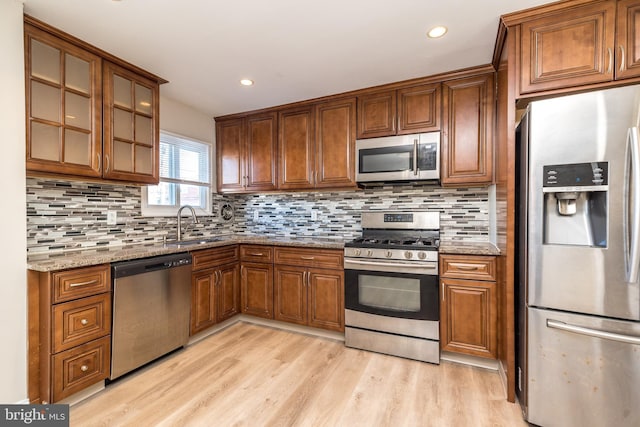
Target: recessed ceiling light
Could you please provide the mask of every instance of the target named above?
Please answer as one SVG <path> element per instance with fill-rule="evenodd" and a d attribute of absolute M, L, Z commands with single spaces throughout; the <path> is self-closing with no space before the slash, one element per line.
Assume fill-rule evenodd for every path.
<path fill-rule="evenodd" d="M 428 37 L 433 38 L 438 38 L 443 36 L 448 30 L 446 27 L 442 26 L 437 26 L 433 28 L 427 33 Z"/>
<path fill-rule="evenodd" d="M 249 79 L 244 79 L 240 80 L 240 83 L 245 86 L 250 86 L 254 84 L 254 81 Z"/>

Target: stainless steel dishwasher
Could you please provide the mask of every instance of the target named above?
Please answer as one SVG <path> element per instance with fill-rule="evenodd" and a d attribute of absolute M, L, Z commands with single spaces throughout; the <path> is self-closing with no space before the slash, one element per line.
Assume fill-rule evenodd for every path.
<path fill-rule="evenodd" d="M 111 369 L 110 380 L 115 379 L 165 354 L 183 346 L 187 343 L 189 334 L 191 293 L 191 255 L 187 253 L 179 253 L 117 263 L 112 264 L 113 290 L 113 312 Z"/>

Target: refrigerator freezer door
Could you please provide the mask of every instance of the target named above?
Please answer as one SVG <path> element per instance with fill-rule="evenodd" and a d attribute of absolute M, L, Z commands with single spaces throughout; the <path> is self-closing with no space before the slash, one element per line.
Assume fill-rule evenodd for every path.
<path fill-rule="evenodd" d="M 640 426 L 640 323 L 606 319 L 539 309 L 528 308 L 530 345 L 528 351 L 528 422 L 547 427 L 560 426 L 565 427 Z"/>
<path fill-rule="evenodd" d="M 533 102 L 529 108 L 528 154 L 529 158 L 528 202 L 528 305 L 630 320 L 640 320 L 640 287 L 637 281 L 628 282 L 629 260 L 628 249 L 632 228 L 625 218 L 625 206 L 629 206 L 629 194 L 634 174 L 640 173 L 629 168 L 628 140 L 629 129 L 638 124 L 640 103 L 640 86 L 630 86 Z M 547 202 L 554 196 L 543 193 L 544 166 L 604 162 L 608 165 L 608 190 L 604 197 L 606 209 L 606 242 L 592 245 L 577 236 L 548 236 L 554 229 L 566 233 L 579 222 L 575 216 L 558 214 L 553 218 L 547 218 L 556 206 Z"/>

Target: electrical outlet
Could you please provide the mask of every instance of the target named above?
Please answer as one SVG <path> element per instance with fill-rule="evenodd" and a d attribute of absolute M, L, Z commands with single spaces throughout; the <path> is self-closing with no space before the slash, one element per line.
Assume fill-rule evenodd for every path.
<path fill-rule="evenodd" d="M 313 221 L 317 221 L 318 219 L 318 212 L 314 210 L 312 211 L 311 212 L 311 220 Z"/>
<path fill-rule="evenodd" d="M 253 214 L 253 219 L 254 221 L 258 221 L 259 219 L 259 211 L 257 210 L 255 210 Z"/>
<path fill-rule="evenodd" d="M 117 223 L 117 211 L 108 211 L 107 214 L 107 225 L 116 225 Z"/>

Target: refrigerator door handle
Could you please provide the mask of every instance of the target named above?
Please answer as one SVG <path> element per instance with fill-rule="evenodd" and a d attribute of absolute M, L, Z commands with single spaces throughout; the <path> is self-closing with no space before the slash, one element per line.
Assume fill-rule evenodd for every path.
<path fill-rule="evenodd" d="M 559 321 L 550 319 L 547 319 L 546 323 L 549 328 L 557 329 L 569 332 L 588 336 L 598 338 L 621 342 L 623 343 L 635 345 L 640 345 L 640 337 L 615 333 L 574 325 Z"/>
<path fill-rule="evenodd" d="M 624 234 L 626 242 L 625 246 L 627 282 L 630 283 L 636 283 L 638 279 L 640 264 L 640 156 L 638 131 L 638 127 L 632 127 L 628 129 L 627 144 L 627 158 L 625 175 L 626 177 L 626 187 L 624 193 L 624 212 L 623 225 L 626 230 Z M 630 198 L 632 205 L 630 207 Z M 633 211 L 629 212 L 631 208 Z"/>

